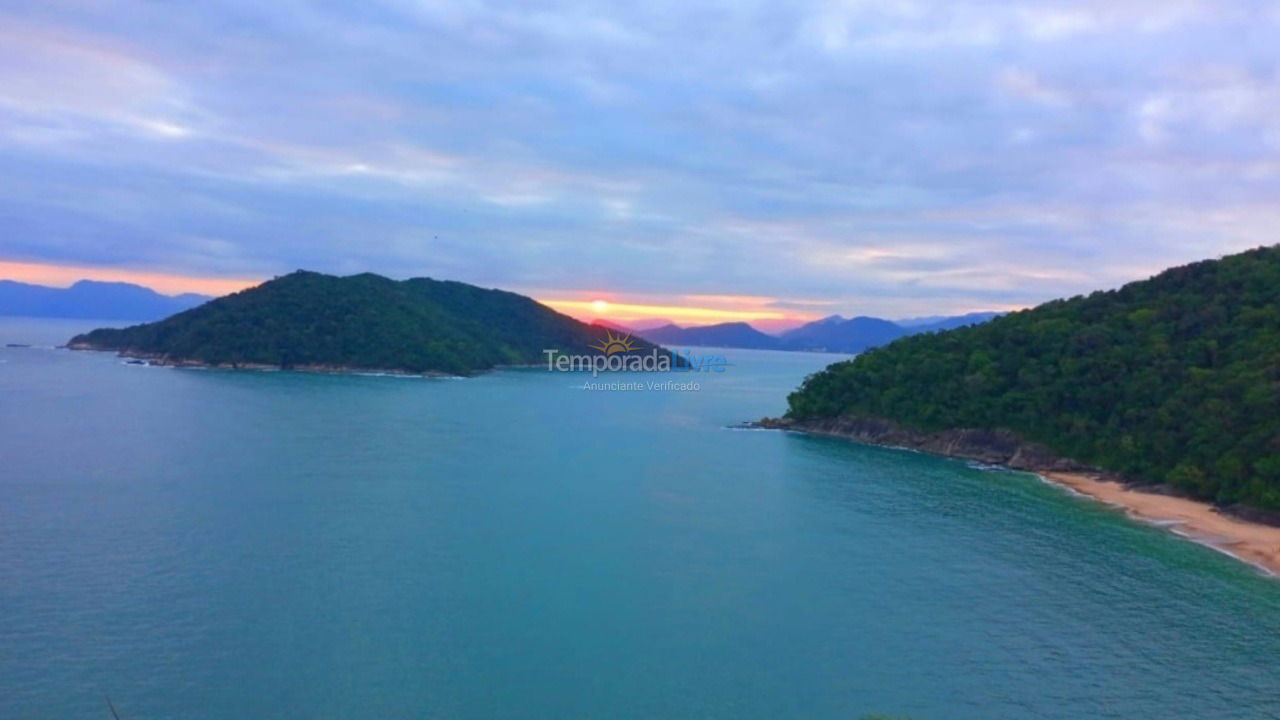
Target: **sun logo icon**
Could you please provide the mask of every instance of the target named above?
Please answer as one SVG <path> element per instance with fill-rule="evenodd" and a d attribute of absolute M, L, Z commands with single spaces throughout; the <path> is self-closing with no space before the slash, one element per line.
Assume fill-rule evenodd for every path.
<path fill-rule="evenodd" d="M 591 348 L 596 349 L 605 355 L 610 355 L 631 352 L 638 349 L 633 343 L 629 333 L 616 335 L 611 331 L 606 331 L 606 335 L 598 345 L 590 345 Z"/>

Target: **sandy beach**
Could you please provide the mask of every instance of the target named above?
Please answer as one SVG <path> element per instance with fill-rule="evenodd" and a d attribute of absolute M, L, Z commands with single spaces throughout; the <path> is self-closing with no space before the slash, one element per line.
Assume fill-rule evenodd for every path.
<path fill-rule="evenodd" d="M 1175 532 L 1195 541 L 1218 549 L 1262 569 L 1273 576 L 1280 576 L 1280 527 L 1250 522 L 1220 513 L 1207 503 L 1132 489 L 1116 482 L 1101 480 L 1097 476 L 1081 473 L 1041 472 L 1042 477 L 1105 503 L 1122 508 L 1133 518 L 1168 527 Z"/>

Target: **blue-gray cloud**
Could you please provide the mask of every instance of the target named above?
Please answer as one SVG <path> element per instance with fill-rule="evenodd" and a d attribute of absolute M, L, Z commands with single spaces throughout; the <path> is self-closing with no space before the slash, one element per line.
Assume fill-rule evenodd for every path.
<path fill-rule="evenodd" d="M 1274 241 L 1280 193 L 1280 12 L 1268 2 L 950 2 L 642 3 L 636 4 L 389 0 L 348 5 L 283 1 L 266 3 L 42 3 L 0 11 L 0 259 L 122 266 L 190 273 L 267 276 L 295 268 L 439 276 L 524 289 L 610 289 L 643 293 L 757 294 L 834 303 L 834 311 L 912 314 L 1023 304 L 1143 277 L 1161 267 Z"/>

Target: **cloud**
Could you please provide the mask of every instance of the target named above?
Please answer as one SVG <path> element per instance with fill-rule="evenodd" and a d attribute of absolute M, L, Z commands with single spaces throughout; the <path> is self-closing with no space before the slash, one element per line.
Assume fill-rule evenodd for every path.
<path fill-rule="evenodd" d="M 1006 68 L 998 75 L 998 82 L 1001 89 L 1016 97 L 1037 103 L 1050 106 L 1058 106 L 1067 105 L 1070 101 L 1066 94 L 1049 86 L 1034 73 L 1016 68 Z"/>
<path fill-rule="evenodd" d="M 1269 206 L 1280 191 L 1279 70 L 1273 48 L 1280 40 L 1280 15 L 1263 2 L 944 2 L 940 0 L 650 3 L 626 6 L 572 1 L 513 5 L 483 0 L 383 0 L 351 5 L 233 1 L 215 4 L 50 3 L 0 11 L 0 259 L 231 277 L 266 277 L 297 268 L 450 277 L 492 286 L 584 292 L 606 288 L 639 296 L 754 296 L 852 314 L 910 315 L 1019 305 L 1121 283 L 1155 269 L 1268 241 Z"/>

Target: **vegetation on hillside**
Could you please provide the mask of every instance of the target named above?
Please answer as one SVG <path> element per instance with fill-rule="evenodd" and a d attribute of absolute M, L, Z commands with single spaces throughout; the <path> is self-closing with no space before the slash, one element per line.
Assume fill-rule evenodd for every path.
<path fill-rule="evenodd" d="M 1175 268 L 1116 290 L 1056 301 L 975 326 L 905 338 L 810 376 L 790 398 L 788 416 L 798 420 L 854 414 L 886 418 L 923 430 L 955 428 L 1008 428 L 1063 455 L 1111 470 L 1137 482 L 1167 483 L 1206 500 L 1280 510 L 1280 246 Z"/>
<path fill-rule="evenodd" d="M 156 322 L 120 329 L 99 329 L 72 339 L 69 345 L 211 364 L 260 364 L 284 367 L 325 366 L 464 374 L 501 365 L 545 363 L 544 348 L 594 354 L 591 345 L 600 343 L 603 332 L 520 295 L 456 282 L 417 278 L 400 282 L 372 274 L 338 277 L 311 272 L 298 271 Z M 635 345 L 645 349 L 653 346 L 635 339 Z"/>

